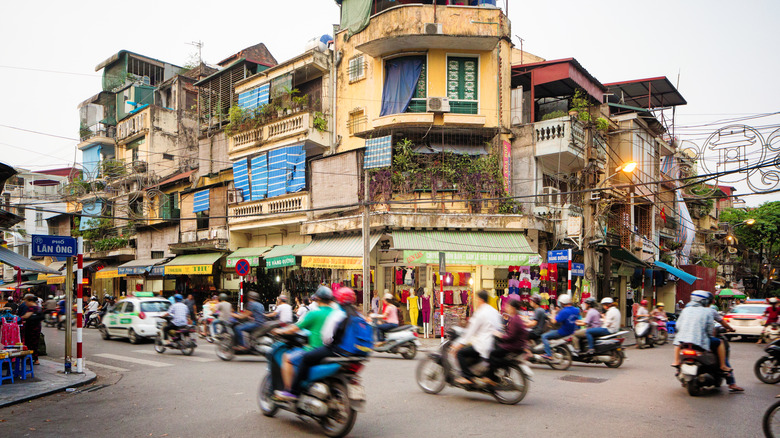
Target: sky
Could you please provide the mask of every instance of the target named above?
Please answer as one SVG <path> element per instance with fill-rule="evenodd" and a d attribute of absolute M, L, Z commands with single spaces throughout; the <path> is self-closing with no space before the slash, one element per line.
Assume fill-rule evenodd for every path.
<path fill-rule="evenodd" d="M 197 51 L 191 41 L 203 41 L 203 60 L 213 64 L 246 47 L 263 41 L 279 62 L 303 52 L 307 40 L 332 32 L 332 26 L 339 21 L 339 9 L 333 0 L 239 1 L 224 0 L 219 2 L 137 1 L 130 3 L 83 0 L 76 3 L 55 1 L 15 2 L 4 5 L 4 21 L 0 31 L 0 160 L 10 165 L 37 170 L 68 166 L 81 157 L 76 148 L 79 124 L 77 104 L 100 91 L 102 77 L 93 67 L 122 48 L 183 66 Z M 522 37 L 524 50 L 550 60 L 574 57 L 602 83 L 662 76 L 669 77 L 689 103 L 676 111 L 676 133 L 687 146 L 701 147 L 714 131 L 736 119 L 745 119 L 734 123 L 761 127 L 758 132 L 765 137 L 780 126 L 780 116 L 754 117 L 780 112 L 780 88 L 778 84 L 780 33 L 775 26 L 780 14 L 780 2 L 750 0 L 739 3 L 720 1 L 674 1 L 634 2 L 603 0 L 596 2 L 498 0 L 501 7 L 508 5 L 514 43 L 518 46 Z M 744 197 L 749 206 L 780 197 L 776 194 Z M 738 187 L 738 195 L 752 191 L 746 184 L 732 180 L 722 182 Z M 715 165 L 714 156 L 704 156 L 705 162 Z M 749 157 L 755 161 L 762 153 L 754 151 Z M 47 136 L 8 127 L 51 134 Z M 780 137 L 772 144 L 780 148 Z"/>

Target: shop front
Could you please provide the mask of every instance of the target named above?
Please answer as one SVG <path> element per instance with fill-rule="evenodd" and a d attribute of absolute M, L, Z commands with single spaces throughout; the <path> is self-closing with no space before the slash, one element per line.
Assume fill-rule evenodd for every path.
<path fill-rule="evenodd" d="M 126 296 L 129 289 L 126 275 L 120 274 L 118 266 L 107 266 L 95 272 L 91 295 L 96 296 L 102 301 L 104 297 L 108 295 L 113 296 Z"/>
<path fill-rule="evenodd" d="M 192 293 L 198 303 L 219 291 L 219 280 L 224 269 L 225 254 L 220 252 L 209 252 L 196 254 L 180 255 L 163 265 L 164 271 L 165 295 L 180 293 L 184 295 Z M 173 289 L 168 289 L 169 285 L 173 285 Z"/>
<path fill-rule="evenodd" d="M 623 324 L 627 326 L 633 326 L 634 304 L 639 302 L 643 299 L 652 299 L 652 278 L 648 282 L 645 276 L 651 266 L 641 260 L 628 250 L 621 246 L 613 245 L 601 245 L 602 252 L 602 266 L 604 266 L 604 272 L 600 277 L 603 285 L 600 289 L 600 298 L 609 297 L 614 299 L 623 317 Z"/>
<path fill-rule="evenodd" d="M 162 279 L 158 279 L 150 275 L 153 268 L 166 262 L 168 258 L 161 258 L 157 259 L 140 259 L 131 261 L 123 264 L 118 267 L 118 274 L 126 276 L 127 288 L 128 292 L 138 292 L 142 291 L 155 292 L 162 292 L 163 288 Z"/>
<path fill-rule="evenodd" d="M 489 292 L 489 304 L 500 310 L 509 297 L 510 292 L 516 294 L 527 301 L 532 291 L 531 274 L 539 271 L 541 256 L 534 254 L 523 233 L 501 232 L 438 231 L 392 231 L 393 249 L 380 256 L 380 269 L 384 270 L 385 289 L 394 294 L 408 311 L 405 315 L 409 323 L 423 327 L 425 335 L 439 336 L 442 312 L 445 326 L 465 325 L 473 309 L 473 294 L 482 288 Z M 444 271 L 440 269 L 443 254 Z M 519 287 L 521 278 L 524 289 Z"/>
<path fill-rule="evenodd" d="M 269 305 L 276 298 L 277 294 L 271 299 L 267 290 L 275 285 L 269 283 L 265 277 L 263 255 L 271 249 L 270 245 L 265 247 L 253 247 L 241 248 L 228 255 L 226 259 L 226 267 L 222 274 L 222 289 L 231 294 L 234 300 L 238 300 L 238 293 L 242 280 L 244 283 L 244 293 L 251 291 L 255 291 L 261 294 L 261 302 L 267 310 Z M 236 273 L 235 268 L 237 262 L 242 259 L 246 259 L 249 262 L 250 268 L 249 274 L 243 278 Z"/>
<path fill-rule="evenodd" d="M 263 255 L 264 267 L 256 276 L 250 286 L 261 295 L 261 299 L 267 300 L 270 304 L 281 294 L 287 295 L 293 303 L 296 298 L 303 298 L 309 296 L 319 283 L 322 273 L 301 268 L 301 257 L 294 255 L 305 248 L 310 244 L 306 244 L 279 245 L 275 246 Z"/>

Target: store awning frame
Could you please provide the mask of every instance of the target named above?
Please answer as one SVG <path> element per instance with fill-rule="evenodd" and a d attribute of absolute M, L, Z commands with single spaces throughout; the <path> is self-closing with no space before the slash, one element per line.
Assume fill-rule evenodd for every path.
<path fill-rule="evenodd" d="M 637 257 L 624 247 L 617 245 L 600 245 L 601 248 L 609 250 L 613 263 L 617 261 L 629 267 L 636 268 L 648 268 L 652 266 Z"/>
<path fill-rule="evenodd" d="M 260 260 L 264 254 L 271 250 L 272 247 L 266 246 L 264 247 L 250 247 L 240 248 L 227 256 L 226 263 L 226 268 L 234 268 L 237 262 L 242 259 L 246 259 L 252 267 L 258 267 L 260 264 Z"/>
<path fill-rule="evenodd" d="M 659 261 L 655 261 L 654 265 L 665 270 L 679 279 L 692 286 L 695 281 L 701 279 L 695 276 L 680 269 Z"/>
<path fill-rule="evenodd" d="M 294 255 L 300 256 L 337 257 L 363 257 L 363 237 L 358 233 L 357 235 L 340 235 L 325 237 L 315 237 L 308 246 Z M 371 251 L 381 238 L 382 233 L 371 233 L 369 243 L 369 251 Z"/>
<path fill-rule="evenodd" d="M 303 244 L 281 245 L 275 246 L 263 256 L 266 264 L 266 268 L 279 268 L 293 266 L 297 265 L 298 259 L 296 254 L 309 246 L 309 242 Z"/>
<path fill-rule="evenodd" d="M 208 252 L 210 253 L 191 254 L 178 256 L 168 262 L 164 266 L 164 275 L 211 275 L 213 272 L 213 265 L 222 258 L 226 254 L 219 252 Z"/>
<path fill-rule="evenodd" d="M 451 231 L 413 231 L 399 230 L 392 232 L 393 244 L 393 250 L 408 250 L 450 252 L 499 253 L 518 254 L 535 254 L 523 233 L 515 232 L 497 232 Z"/>
<path fill-rule="evenodd" d="M 139 259 L 133 260 L 118 266 L 118 273 L 126 275 L 144 275 L 150 272 L 154 266 L 164 263 L 170 259 L 168 258 L 160 258 L 156 259 Z"/>

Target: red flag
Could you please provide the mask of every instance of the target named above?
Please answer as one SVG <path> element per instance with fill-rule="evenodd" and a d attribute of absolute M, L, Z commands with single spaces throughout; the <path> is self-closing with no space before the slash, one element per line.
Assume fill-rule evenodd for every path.
<path fill-rule="evenodd" d="M 663 220 L 665 224 L 666 222 L 666 220 L 665 207 L 662 207 L 662 210 L 660 212 L 660 216 Z"/>

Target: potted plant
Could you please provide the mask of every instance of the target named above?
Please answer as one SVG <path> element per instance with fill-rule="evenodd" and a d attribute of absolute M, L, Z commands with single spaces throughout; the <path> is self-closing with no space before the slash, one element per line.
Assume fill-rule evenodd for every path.
<path fill-rule="evenodd" d="M 590 114 L 588 113 L 589 103 L 587 96 L 583 90 L 577 89 L 572 99 L 569 114 L 573 116 L 575 115 L 579 117 L 580 120 L 585 121 L 590 121 Z"/>

